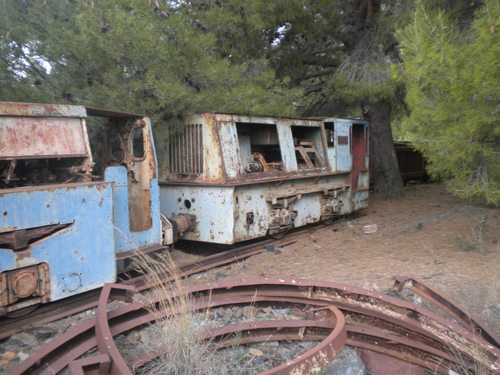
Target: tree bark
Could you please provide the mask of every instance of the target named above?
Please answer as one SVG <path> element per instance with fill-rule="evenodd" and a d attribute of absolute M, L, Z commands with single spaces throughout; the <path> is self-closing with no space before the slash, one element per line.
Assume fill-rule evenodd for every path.
<path fill-rule="evenodd" d="M 370 147 L 369 152 L 371 181 L 375 191 L 389 194 L 398 192 L 403 186 L 402 179 L 398 167 L 390 121 L 391 111 L 391 103 L 383 99 L 372 102 L 371 101 L 362 103 L 362 110 L 365 119 L 369 121 Z"/>

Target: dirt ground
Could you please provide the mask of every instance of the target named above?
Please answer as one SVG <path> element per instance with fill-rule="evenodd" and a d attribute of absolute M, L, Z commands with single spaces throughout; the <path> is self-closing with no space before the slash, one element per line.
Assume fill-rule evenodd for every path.
<path fill-rule="evenodd" d="M 273 276 L 317 279 L 344 283 L 382 292 L 393 286 L 393 276 L 412 274 L 452 297 L 470 312 L 481 318 L 500 335 L 500 210 L 473 205 L 452 196 L 440 183 L 409 185 L 400 197 L 385 197 L 380 194 L 371 194 L 368 207 L 355 218 L 344 219 L 328 226 L 318 226 L 317 230 L 308 233 L 286 247 L 266 252 L 235 264 L 195 276 L 197 282 L 219 279 Z M 363 233 L 362 227 L 376 223 L 377 232 L 368 234 Z M 180 262 L 191 257 L 174 250 L 173 259 Z"/>

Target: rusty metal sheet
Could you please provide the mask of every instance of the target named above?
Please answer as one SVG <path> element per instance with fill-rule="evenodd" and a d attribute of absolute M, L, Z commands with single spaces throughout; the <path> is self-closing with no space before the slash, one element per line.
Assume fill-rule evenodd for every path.
<path fill-rule="evenodd" d="M 92 116 L 112 118 L 142 118 L 147 116 L 143 114 L 134 114 L 132 113 L 115 111 L 103 109 L 87 106 L 85 106 L 85 109 L 88 116 Z"/>
<path fill-rule="evenodd" d="M 360 352 L 361 358 L 372 375 L 378 375 L 397 374 L 412 375 L 426 375 L 427 373 L 424 368 L 412 364 L 383 354 L 367 350 L 361 350 Z"/>
<path fill-rule="evenodd" d="M 69 117 L 86 118 L 86 113 L 85 108 L 81 106 L 70 105 L 50 104 L 31 103 L 11 102 L 0 102 L 0 116 L 16 116 L 39 117 Z"/>
<path fill-rule="evenodd" d="M 90 151 L 86 146 L 86 141 L 87 135 L 84 131 L 81 120 L 77 118 L 48 118 L 14 117 L 0 117 L 0 159 L 27 159 L 53 157 L 81 157 L 89 155 Z"/>
<path fill-rule="evenodd" d="M 137 118 L 146 117 L 142 114 L 135 114 L 126 112 L 114 111 L 87 106 L 72 105 L 33 103 L 11 102 L 0 102 L 0 116 L 17 116 L 40 117 L 71 117 L 84 118 L 88 115 L 93 116 L 113 118 Z"/>

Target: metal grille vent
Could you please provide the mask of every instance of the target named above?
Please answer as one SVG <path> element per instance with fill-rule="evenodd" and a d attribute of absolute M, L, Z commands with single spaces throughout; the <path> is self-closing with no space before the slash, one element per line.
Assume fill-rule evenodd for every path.
<path fill-rule="evenodd" d="M 169 169 L 171 173 L 188 174 L 199 174 L 203 173 L 203 149 L 202 128 L 202 124 L 186 124 L 180 132 L 171 135 L 169 143 Z"/>

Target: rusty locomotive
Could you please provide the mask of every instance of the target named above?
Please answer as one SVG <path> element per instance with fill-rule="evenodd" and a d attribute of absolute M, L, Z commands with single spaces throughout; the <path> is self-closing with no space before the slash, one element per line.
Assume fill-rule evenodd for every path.
<path fill-rule="evenodd" d="M 181 233 L 181 238 L 190 240 L 231 244 L 268 235 L 280 235 L 290 229 L 325 220 L 366 207 L 369 187 L 368 164 L 368 134 L 367 123 L 363 121 L 332 118 L 289 118 L 253 117 L 222 113 L 202 113 L 191 118 L 179 132 L 171 136 L 166 147 L 158 147 L 160 195 L 160 211 L 170 217 L 187 214 L 191 219 L 191 225 Z"/>
<path fill-rule="evenodd" d="M 134 255 L 167 249 L 177 238 L 214 243 L 231 244 L 268 235 L 279 235 L 293 228 L 343 215 L 367 206 L 369 181 L 368 170 L 368 125 L 365 121 L 333 118 L 290 118 L 252 117 L 221 113 L 205 113 L 194 116 L 179 130 L 157 138 L 155 147 L 151 122 L 147 116 L 78 106 L 0 102 L 0 316 L 24 312 L 41 303 L 57 300 L 97 288 L 108 282 L 113 282 Z M 91 149 L 88 127 L 89 120 L 100 127 L 101 143 Z"/>

